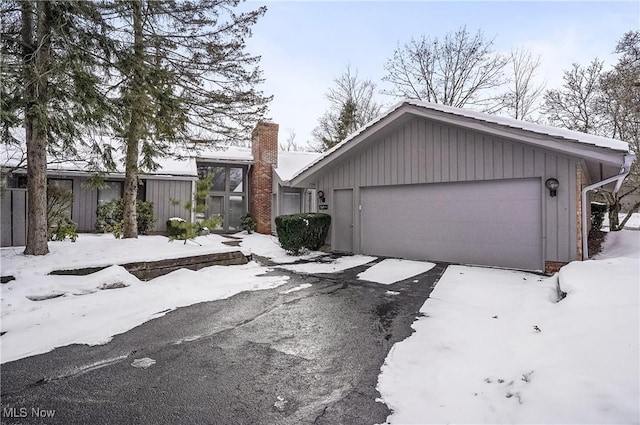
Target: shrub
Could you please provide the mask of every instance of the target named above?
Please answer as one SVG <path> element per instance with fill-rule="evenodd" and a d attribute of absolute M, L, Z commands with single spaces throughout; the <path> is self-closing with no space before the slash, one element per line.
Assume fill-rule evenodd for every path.
<path fill-rule="evenodd" d="M 174 218 L 167 220 L 167 236 L 171 240 L 184 240 L 186 244 L 186 240 L 192 239 L 203 234 L 211 229 L 216 229 L 222 222 L 222 217 L 215 217 L 199 222 L 193 223 L 187 222 L 181 218 Z"/>
<path fill-rule="evenodd" d="M 68 216 L 65 215 L 59 218 L 57 222 L 49 224 L 48 235 L 48 241 L 61 241 L 67 238 L 71 239 L 71 241 L 75 242 L 78 236 L 77 229 L 77 224 L 71 220 Z"/>
<path fill-rule="evenodd" d="M 604 220 L 605 214 L 607 211 L 607 205 L 602 203 L 593 202 L 591 205 L 591 222 L 592 230 L 600 230 L 602 226 Z"/>
<path fill-rule="evenodd" d="M 255 219 L 252 214 L 248 213 L 245 213 L 241 218 L 241 228 L 246 231 L 247 231 L 248 235 L 255 231 L 257 227 L 257 223 Z"/>
<path fill-rule="evenodd" d="M 328 214 L 320 213 L 304 213 L 300 214 L 284 215 L 276 217 L 275 221 L 279 241 L 283 249 L 294 255 L 298 255 L 303 249 L 316 250 L 322 246 L 327 236 L 331 218 Z"/>
<path fill-rule="evenodd" d="M 113 233 L 117 239 L 121 236 L 123 221 L 124 199 L 115 199 L 98 206 L 97 213 L 96 230 L 100 232 L 108 233 Z M 137 200 L 137 228 L 138 234 L 146 234 L 155 222 L 153 211 L 153 203 Z"/>
<path fill-rule="evenodd" d="M 68 238 L 75 242 L 78 236 L 77 231 L 77 224 L 70 219 L 69 212 L 71 210 L 73 199 L 73 195 L 71 191 L 62 187 L 51 184 L 47 186 L 47 220 L 48 226 L 47 237 L 49 241 L 60 241 Z"/>

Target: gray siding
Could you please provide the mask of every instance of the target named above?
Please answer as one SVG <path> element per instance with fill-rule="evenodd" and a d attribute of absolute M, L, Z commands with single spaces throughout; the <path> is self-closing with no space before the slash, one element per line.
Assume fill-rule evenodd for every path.
<path fill-rule="evenodd" d="M 191 213 L 183 206 L 192 199 L 192 182 L 180 180 L 146 180 L 146 202 L 153 202 L 156 222 L 153 230 L 161 232 L 166 230 L 166 221 L 172 217 L 179 217 L 191 222 Z"/>
<path fill-rule="evenodd" d="M 94 232 L 95 230 L 97 203 L 97 189 L 89 186 L 85 177 L 75 177 L 73 180 L 73 195 L 74 195 L 72 211 L 72 218 L 78 225 L 78 232 Z"/>
<path fill-rule="evenodd" d="M 2 190 L 0 198 L 0 246 L 4 247 L 9 246 L 23 246 L 26 244 L 27 224 L 27 193 L 26 189 L 5 189 Z"/>
<path fill-rule="evenodd" d="M 369 143 L 367 148 L 347 158 L 328 170 L 316 183 L 316 188 L 325 192 L 332 212 L 332 188 L 354 188 L 354 198 L 357 205 L 360 199 L 359 187 L 427 183 L 541 177 L 543 219 L 543 241 L 544 259 L 551 261 L 570 261 L 576 259 L 576 159 L 513 141 L 420 118 L 415 118 L 394 131 Z M 556 177 L 560 182 L 557 197 L 549 198 L 543 182 L 550 177 Z M 356 233 L 354 251 L 360 253 L 360 219 L 357 213 L 354 225 Z"/>

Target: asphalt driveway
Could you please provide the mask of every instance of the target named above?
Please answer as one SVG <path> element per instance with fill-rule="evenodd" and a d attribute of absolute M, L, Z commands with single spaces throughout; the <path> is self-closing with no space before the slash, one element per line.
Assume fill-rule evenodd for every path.
<path fill-rule="evenodd" d="M 357 280 L 355 276 L 368 265 L 329 275 L 300 275 L 282 270 L 271 272 L 292 276 L 287 284 L 274 289 L 241 293 L 229 299 L 203 303 L 179 309 L 116 337 L 108 344 L 97 346 L 76 345 L 59 348 L 49 353 L 3 364 L 1 369 L 2 423 L 93 424 L 358 424 L 384 422 L 390 412 L 384 404 L 375 401 L 379 395 L 375 388 L 380 368 L 392 345 L 410 335 L 410 325 L 445 269 L 446 264 L 438 264 L 431 271 L 389 286 Z M 284 292 L 309 282 L 311 287 L 288 293 Z"/>

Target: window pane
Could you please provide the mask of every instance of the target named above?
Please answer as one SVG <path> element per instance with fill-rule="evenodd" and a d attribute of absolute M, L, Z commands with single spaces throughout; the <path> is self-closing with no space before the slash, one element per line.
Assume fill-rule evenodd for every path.
<path fill-rule="evenodd" d="M 213 176 L 213 180 L 211 188 L 212 191 L 225 191 L 226 187 L 226 182 L 225 177 L 226 167 L 200 166 L 198 169 L 198 175 L 200 179 L 204 179 L 209 175 Z"/>
<path fill-rule="evenodd" d="M 229 196 L 228 228 L 230 230 L 240 230 L 241 220 L 242 215 L 246 213 L 244 198 L 243 196 Z"/>
<path fill-rule="evenodd" d="M 101 205 L 110 201 L 114 199 L 120 199 L 122 196 L 122 190 L 123 182 L 115 182 L 105 182 L 105 187 L 98 190 L 98 204 Z"/>
<path fill-rule="evenodd" d="M 230 192 L 244 192 L 243 175 L 244 175 L 243 168 L 230 168 Z"/>
<path fill-rule="evenodd" d="M 209 201 L 207 207 L 207 219 L 219 217 L 224 219 L 224 196 L 210 196 Z M 221 229 L 223 225 L 223 220 L 220 220 L 220 225 L 214 229 L 209 229 L 212 230 Z"/>
<path fill-rule="evenodd" d="M 64 213 L 68 218 L 72 218 L 72 208 L 73 184 L 72 180 L 64 179 L 48 179 L 47 183 L 49 186 L 53 186 L 71 194 L 71 198 L 69 203 L 65 205 L 63 210 L 62 199 L 58 197 L 57 202 L 51 204 L 53 207 L 53 211 Z M 50 203 L 53 199 L 49 199 Z"/>
<path fill-rule="evenodd" d="M 226 167 L 211 167 L 211 172 L 213 176 L 212 191 L 224 191 L 226 187 L 225 175 Z"/>
<path fill-rule="evenodd" d="M 300 213 L 300 193 L 293 193 L 283 192 L 283 214 L 293 214 Z"/>

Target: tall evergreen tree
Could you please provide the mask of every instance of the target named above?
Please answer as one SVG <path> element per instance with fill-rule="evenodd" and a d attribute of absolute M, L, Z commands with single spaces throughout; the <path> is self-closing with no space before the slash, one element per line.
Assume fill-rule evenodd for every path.
<path fill-rule="evenodd" d="M 48 254 L 46 201 L 47 195 L 47 184 L 46 173 L 48 156 L 71 158 L 76 157 L 76 142 L 85 134 L 87 128 L 101 125 L 107 111 L 104 94 L 99 91 L 99 79 L 95 77 L 101 43 L 101 19 L 92 3 L 80 1 L 3 1 L 1 12 L 2 29 L 0 54 L 2 58 L 0 73 L 2 105 L 1 123 L 3 144 L 21 142 L 13 137 L 15 128 L 23 123 L 27 155 L 27 171 L 29 200 L 28 227 L 25 255 L 43 255 Z"/>
<path fill-rule="evenodd" d="M 117 113 L 113 124 L 114 136 L 121 141 L 125 155 L 124 221 L 123 234 L 125 238 L 137 237 L 136 214 L 136 201 L 139 172 L 157 169 L 157 158 L 177 154 L 181 148 L 196 148 L 199 143 L 214 143 L 221 140 L 231 143 L 245 142 L 254 124 L 265 114 L 270 99 L 255 88 L 263 80 L 258 66 L 259 58 L 245 52 L 245 38 L 251 36 L 251 27 L 266 11 L 265 6 L 249 12 L 234 13 L 239 0 L 162 1 L 142 0 L 104 2 L 104 12 L 111 25 L 111 37 L 120 42 L 115 52 L 115 71 L 110 78 Z"/>

